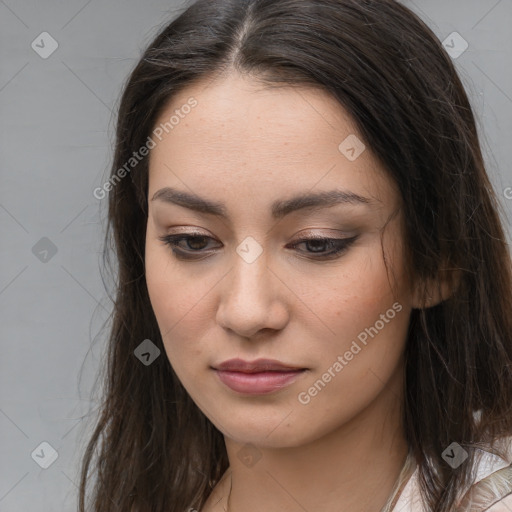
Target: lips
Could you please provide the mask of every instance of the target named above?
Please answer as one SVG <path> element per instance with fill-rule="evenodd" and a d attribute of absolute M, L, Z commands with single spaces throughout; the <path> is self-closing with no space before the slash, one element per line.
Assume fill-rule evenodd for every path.
<path fill-rule="evenodd" d="M 227 386 L 238 393 L 251 394 L 268 394 L 283 388 L 291 384 L 298 378 L 305 373 L 307 369 L 279 362 L 279 361 L 267 359 L 259 359 L 251 362 L 238 359 L 231 359 L 220 364 L 213 368 L 221 381 Z"/>
<path fill-rule="evenodd" d="M 232 359 L 222 363 L 214 368 L 221 371 L 227 371 L 247 373 L 270 372 L 275 371 L 279 372 L 294 371 L 305 369 L 295 366 L 285 364 L 275 360 L 267 359 L 259 359 L 252 362 L 245 361 L 241 359 Z"/>

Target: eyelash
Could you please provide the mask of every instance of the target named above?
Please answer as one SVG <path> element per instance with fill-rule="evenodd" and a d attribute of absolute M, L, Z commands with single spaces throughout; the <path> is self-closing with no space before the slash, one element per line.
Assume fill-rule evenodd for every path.
<path fill-rule="evenodd" d="M 292 244 L 292 248 L 303 243 L 314 242 L 323 242 L 332 246 L 338 244 L 338 247 L 327 253 L 313 252 L 309 252 L 309 254 L 323 254 L 322 257 L 313 256 L 313 260 L 329 260 L 338 258 L 348 249 L 357 238 L 357 236 L 349 238 L 340 238 L 314 237 L 302 239 Z M 183 240 L 189 242 L 192 240 L 208 239 L 213 240 L 213 238 L 205 235 L 193 234 L 185 234 L 166 235 L 157 238 L 166 245 L 170 246 L 173 253 L 179 260 L 196 261 L 203 258 L 194 257 L 189 254 L 201 254 L 202 249 L 190 252 L 183 251 L 178 249 L 178 244 Z"/>

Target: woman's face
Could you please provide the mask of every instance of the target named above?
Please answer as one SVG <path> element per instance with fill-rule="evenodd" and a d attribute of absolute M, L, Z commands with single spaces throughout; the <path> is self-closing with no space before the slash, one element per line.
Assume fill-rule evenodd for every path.
<path fill-rule="evenodd" d="M 400 198 L 396 188 L 368 148 L 364 148 L 353 123 L 336 101 L 321 91 L 308 88 L 266 89 L 244 77 L 233 75 L 205 86 L 205 82 L 190 87 L 174 97 L 156 123 L 150 156 L 149 205 L 146 244 L 146 278 L 151 301 L 171 365 L 192 399 L 222 433 L 235 441 L 265 446 L 298 446 L 341 428 L 381 399 L 391 389 L 394 401 L 401 401 L 402 358 L 413 297 L 412 285 L 406 277 Z M 221 372 L 221 363 L 238 358 L 248 363 L 245 368 L 235 365 Z M 275 360 L 273 365 L 258 364 L 260 359 Z M 173 236 L 174 248 L 161 239 Z"/>

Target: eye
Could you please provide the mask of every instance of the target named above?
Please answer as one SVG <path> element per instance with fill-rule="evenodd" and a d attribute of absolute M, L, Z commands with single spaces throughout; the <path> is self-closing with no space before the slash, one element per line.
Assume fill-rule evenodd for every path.
<path fill-rule="evenodd" d="M 193 256 L 192 253 L 198 253 L 198 257 L 203 257 L 205 252 L 204 248 L 208 240 L 212 240 L 214 239 L 205 235 L 181 233 L 182 234 L 160 236 L 159 239 L 166 245 L 170 246 L 172 251 L 177 258 L 185 260 L 200 259 L 196 256 Z M 186 246 L 180 245 L 183 240 Z"/>
<path fill-rule="evenodd" d="M 347 238 L 329 238 L 321 237 L 323 238 L 314 237 L 303 239 L 293 243 L 290 247 L 294 248 L 303 244 L 311 249 L 311 251 L 304 251 L 308 254 L 318 254 L 320 257 L 313 256 L 313 259 L 334 259 L 341 256 L 357 238 L 357 236 Z"/>
<path fill-rule="evenodd" d="M 215 240 L 207 235 L 181 233 L 174 235 L 167 235 L 158 237 L 164 244 L 170 246 L 172 251 L 177 258 L 181 260 L 198 260 L 204 258 L 212 249 L 206 249 L 209 240 Z M 357 236 L 347 238 L 338 238 L 312 237 L 299 240 L 287 246 L 295 249 L 297 246 L 304 245 L 310 249 L 305 251 L 298 251 L 315 260 L 334 259 L 341 256 L 357 238 Z"/>

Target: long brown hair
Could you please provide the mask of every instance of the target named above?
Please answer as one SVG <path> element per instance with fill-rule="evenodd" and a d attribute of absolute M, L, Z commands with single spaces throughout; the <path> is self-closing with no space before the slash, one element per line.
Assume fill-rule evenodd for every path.
<path fill-rule="evenodd" d="M 404 429 L 418 466 L 422 495 L 429 511 L 451 511 L 459 490 L 469 485 L 477 445 L 512 435 L 512 287 L 510 258 L 495 196 L 486 173 L 472 109 L 452 62 L 433 32 L 412 12 L 394 0 L 198 0 L 163 29 L 147 49 L 126 82 L 119 108 L 115 150 L 108 196 L 108 223 L 104 252 L 110 251 L 111 234 L 117 263 L 116 290 L 104 377 L 104 396 L 99 417 L 82 462 L 79 511 L 85 512 L 85 493 L 95 452 L 96 480 L 91 504 L 93 512 L 130 511 L 186 512 L 189 508 L 200 509 L 229 464 L 222 435 L 196 406 L 178 380 L 167 358 L 147 292 L 144 263 L 145 234 L 147 218 L 148 158 L 144 157 L 120 179 L 119 171 L 147 142 L 157 118 L 170 98 L 195 81 L 235 70 L 267 85 L 315 86 L 331 94 L 355 121 L 362 137 L 400 189 L 405 219 L 405 235 L 411 270 L 416 278 L 438 282 L 440 275 L 458 275 L 452 296 L 436 306 L 412 311 L 406 349 Z M 164 355 L 146 367 L 133 353 L 144 339 L 150 339 Z M 442 452 L 455 441 L 469 453 L 467 461 L 454 470 L 442 459 Z"/>

